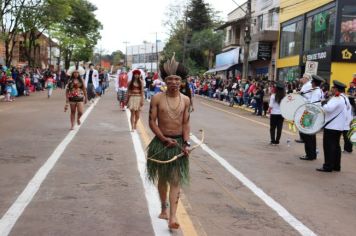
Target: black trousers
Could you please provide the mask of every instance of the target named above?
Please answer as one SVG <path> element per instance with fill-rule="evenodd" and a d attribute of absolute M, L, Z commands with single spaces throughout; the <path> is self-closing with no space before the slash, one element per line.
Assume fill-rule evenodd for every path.
<path fill-rule="evenodd" d="M 306 153 L 307 158 L 312 159 L 316 159 L 317 154 L 316 153 L 316 135 L 311 135 L 300 133 L 301 138 L 304 142 L 305 153 Z"/>
<path fill-rule="evenodd" d="M 282 116 L 282 115 L 271 114 L 270 119 L 270 132 L 271 142 L 274 143 L 279 143 L 281 136 L 283 125 L 284 119 Z M 276 131 L 277 129 L 277 133 Z"/>
<path fill-rule="evenodd" d="M 341 136 L 343 132 L 342 131 L 327 129 L 325 127 L 323 137 L 323 141 L 324 159 L 325 157 L 323 168 L 329 170 L 340 170 L 341 153 L 340 140 Z"/>
<path fill-rule="evenodd" d="M 349 131 L 348 130 L 344 130 L 346 131 L 343 131 L 344 146 L 344 150 L 348 152 L 352 152 L 353 150 L 353 145 L 350 141 L 350 140 L 347 135 Z"/>

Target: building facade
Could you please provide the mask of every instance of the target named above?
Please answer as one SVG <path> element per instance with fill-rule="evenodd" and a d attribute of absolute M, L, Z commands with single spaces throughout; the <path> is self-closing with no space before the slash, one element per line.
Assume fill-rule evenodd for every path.
<path fill-rule="evenodd" d="M 60 51 L 57 43 L 50 39 L 46 35 L 42 34 L 37 40 L 36 46 L 33 53 L 34 57 L 34 64 L 39 67 L 44 68 L 48 68 L 49 65 L 53 65 L 55 66 L 59 64 L 60 60 Z M 14 66 L 22 67 L 28 65 L 27 59 L 25 55 L 25 40 L 23 35 L 18 35 L 17 38 L 16 43 L 13 50 L 12 63 L 10 63 Z M 0 63 L 5 64 L 5 47 L 4 42 L 0 40 Z"/>
<path fill-rule="evenodd" d="M 280 29 L 277 66 L 277 75 L 279 80 L 292 81 L 300 78 L 305 71 L 317 74 L 325 79 L 330 83 L 336 79 L 347 84 L 352 80 L 352 76 L 356 71 L 356 5 L 354 0 L 315 0 L 311 1 L 307 0 L 299 1 L 297 4 L 288 0 L 281 0 L 280 11 Z M 314 68 L 306 67 L 312 63 Z"/>
<path fill-rule="evenodd" d="M 251 5 L 251 20 L 250 31 L 251 39 L 249 47 L 248 65 L 248 77 L 254 79 L 266 79 L 274 80 L 276 73 L 275 67 L 279 25 L 278 17 L 279 13 L 279 0 L 252 0 Z M 226 52 L 239 48 L 239 52 L 235 61 L 238 64 L 232 64 L 227 69 L 225 65 L 220 65 L 216 61 L 216 67 L 208 71 L 219 73 L 224 77 L 232 77 L 241 76 L 243 68 L 243 50 L 245 46 L 247 2 L 228 14 L 228 21 L 217 29 L 220 30 L 225 30 L 225 38 L 222 53 L 216 56 L 222 56 L 226 54 Z"/>
<path fill-rule="evenodd" d="M 276 71 L 275 67 L 277 46 L 278 42 L 279 20 L 279 10 L 280 0 L 252 0 L 251 8 L 252 12 L 251 27 L 251 41 L 249 49 L 249 75 L 254 79 L 274 80 Z"/>
<path fill-rule="evenodd" d="M 127 52 L 127 66 L 130 68 L 138 68 L 145 69 L 145 70 L 153 72 L 153 71 L 157 71 L 158 69 L 157 63 L 159 63 L 163 49 L 165 45 L 163 42 L 159 41 L 156 43 L 145 43 L 140 45 L 136 45 L 128 46 L 126 50 Z"/>
<path fill-rule="evenodd" d="M 245 3 L 234 10 L 228 14 L 227 21 L 222 25 L 215 30 L 225 30 L 225 38 L 223 44 L 222 52 L 216 56 L 215 67 L 210 69 L 205 73 L 216 73 L 220 77 L 224 79 L 231 77 L 241 76 L 242 72 L 242 59 L 241 57 L 242 53 L 242 49 L 245 44 L 244 38 L 245 36 L 246 12 L 247 8 L 247 4 Z"/>

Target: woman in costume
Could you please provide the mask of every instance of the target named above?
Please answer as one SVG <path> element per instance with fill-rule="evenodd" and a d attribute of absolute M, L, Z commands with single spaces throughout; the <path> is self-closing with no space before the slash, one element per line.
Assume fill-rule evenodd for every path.
<path fill-rule="evenodd" d="M 73 71 L 71 76 L 68 82 L 66 90 L 66 100 L 65 111 L 67 110 L 69 105 L 70 105 L 71 115 L 70 113 L 71 126 L 71 130 L 73 130 L 75 125 L 75 118 L 77 112 L 77 124 L 79 125 L 81 124 L 80 119 L 83 113 L 84 108 L 84 104 L 88 103 L 87 102 L 87 94 L 84 80 L 80 77 L 79 71 Z"/>
<path fill-rule="evenodd" d="M 270 134 L 271 140 L 270 144 L 273 145 L 278 145 L 281 137 L 284 119 L 281 114 L 280 106 L 281 100 L 285 97 L 286 93 L 285 86 L 281 83 L 277 83 L 275 91 L 276 92 L 272 94 L 270 98 L 269 107 L 268 113 L 270 113 Z M 277 134 L 276 132 L 277 129 Z"/>
<path fill-rule="evenodd" d="M 130 121 L 131 123 L 132 132 L 137 129 L 136 128 L 137 124 L 138 120 L 139 120 L 141 107 L 144 105 L 144 92 L 143 83 L 140 77 L 141 75 L 141 71 L 139 70 L 134 70 L 133 73 L 133 77 L 128 86 L 128 101 L 127 106 L 131 113 Z"/>

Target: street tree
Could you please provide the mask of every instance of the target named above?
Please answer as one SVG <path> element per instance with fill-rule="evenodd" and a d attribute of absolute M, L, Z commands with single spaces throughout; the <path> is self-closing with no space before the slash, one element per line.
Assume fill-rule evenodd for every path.
<path fill-rule="evenodd" d="M 65 62 L 65 68 L 69 68 L 71 60 L 73 60 L 77 62 L 82 61 L 89 61 L 92 57 L 94 52 L 94 48 L 97 42 L 101 37 L 99 32 L 102 27 L 101 23 L 97 20 L 94 13 L 97 9 L 95 5 L 86 0 L 71 0 L 70 5 L 72 10 L 70 16 L 62 22 L 55 27 L 54 36 L 58 39 L 61 50 L 61 53 Z"/>
<path fill-rule="evenodd" d="M 68 17 L 71 11 L 70 0 L 31 0 L 31 6 L 27 6 L 24 8 L 22 20 L 20 26 L 24 40 L 23 49 L 24 54 L 30 66 L 34 66 L 34 60 L 36 56 L 37 48 L 39 46 L 37 42 L 43 33 L 46 32 L 51 40 L 51 30 L 56 24 L 61 22 Z M 52 42 L 49 43 L 52 45 Z"/>
<path fill-rule="evenodd" d="M 12 59 L 14 50 L 16 43 L 17 37 L 19 33 L 19 25 L 21 21 L 22 14 L 25 6 L 26 0 L 0 0 L 1 6 L 1 17 L 2 15 L 1 24 L 1 40 L 3 40 L 5 48 L 5 63 L 7 67 L 11 66 Z"/>

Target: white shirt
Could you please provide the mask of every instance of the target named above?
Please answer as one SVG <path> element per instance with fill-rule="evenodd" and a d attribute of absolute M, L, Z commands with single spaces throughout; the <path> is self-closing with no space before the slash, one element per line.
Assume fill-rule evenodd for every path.
<path fill-rule="evenodd" d="M 315 103 L 317 105 L 321 105 L 321 101 L 324 97 L 324 95 L 322 91 L 319 87 L 317 87 L 311 92 L 307 94 L 310 94 L 310 101 L 311 103 Z"/>
<path fill-rule="evenodd" d="M 329 100 L 327 104 L 326 104 L 322 107 L 325 112 L 326 118 L 325 117 L 326 122 L 328 122 L 332 119 L 333 119 L 325 128 L 333 130 L 344 131 L 346 119 L 345 108 L 345 101 L 343 97 L 341 96 L 336 97 L 334 96 Z M 334 119 L 332 118 L 337 117 Z"/>
<path fill-rule="evenodd" d="M 281 113 L 280 106 L 281 105 L 277 103 L 275 99 L 275 94 L 272 94 L 270 98 L 269 106 L 271 109 L 271 114 L 274 115 L 280 115 Z"/>
<path fill-rule="evenodd" d="M 345 131 L 350 130 L 350 124 L 353 118 L 352 111 L 352 107 L 350 103 L 349 99 L 343 92 L 340 96 L 344 97 L 346 101 L 346 104 L 344 112 L 345 112 L 345 116 L 346 120 L 344 128 Z"/>
<path fill-rule="evenodd" d="M 92 79 L 93 85 L 95 89 L 99 86 L 99 74 L 97 70 L 93 69 Z M 87 89 L 88 86 L 89 77 L 90 69 L 86 71 L 85 78 L 85 85 Z"/>
<path fill-rule="evenodd" d="M 302 87 L 300 91 L 302 96 L 304 97 L 307 102 L 310 102 L 311 94 L 312 93 L 308 91 L 312 90 L 312 85 L 311 81 L 309 81 L 305 83 Z M 303 94 L 304 93 L 306 94 Z"/>

